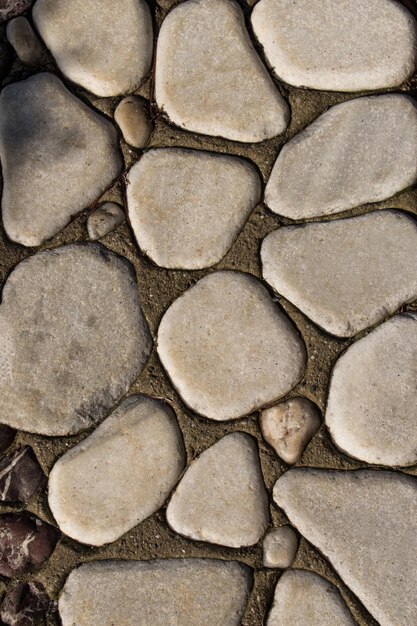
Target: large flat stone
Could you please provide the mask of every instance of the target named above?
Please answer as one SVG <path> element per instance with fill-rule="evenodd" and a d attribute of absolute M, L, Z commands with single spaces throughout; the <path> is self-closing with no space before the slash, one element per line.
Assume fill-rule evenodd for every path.
<path fill-rule="evenodd" d="M 242 11 L 235 0 L 190 0 L 175 7 L 163 22 L 159 35 L 156 60 L 155 93 L 157 104 L 168 116 L 172 122 L 191 131 L 246 142 L 258 142 L 284 132 L 289 122 L 289 108 L 272 81 L 255 50 L 246 29 Z"/>
<path fill-rule="evenodd" d="M 129 262 L 98 244 L 76 244 L 36 254 L 18 265 L 10 275 L 3 289 L 3 299 L 0 312 L 0 422 L 23 430 L 46 435 L 67 435 L 89 427 L 103 418 L 126 392 L 143 367 L 150 352 L 151 342 L 147 325 L 142 313 L 133 268 Z"/>
<path fill-rule="evenodd" d="M 245 608 L 252 581 L 250 570 L 244 565 L 234 561 L 230 562 L 207 559 L 174 559 L 143 562 L 137 561 L 105 561 L 88 563 L 72 571 L 66 582 L 59 600 L 59 610 L 63 626 L 81 625 L 86 626 L 151 626 L 238 626 Z"/>
<path fill-rule="evenodd" d="M 178 148 L 166 148 L 148 151 L 130 171 L 128 175 L 127 197 L 130 220 L 139 245 L 156 264 L 170 268 L 198 269 L 212 265 L 220 260 L 232 245 L 250 214 L 261 199 L 261 181 L 254 167 L 245 160 L 232 156 Z"/>
<path fill-rule="evenodd" d="M 337 213 L 363 204 L 381 201 L 417 183 L 417 109 L 415 100 L 405 95 L 389 94 L 354 99 L 332 107 L 283 147 L 274 166 L 265 191 L 265 200 L 270 209 L 277 213 L 292 219 L 301 219 Z"/>
<path fill-rule="evenodd" d="M 277 76 L 289 84 L 319 89 L 341 91 L 356 91 L 382 89 L 399 85 L 413 74 L 416 64 L 417 28 L 414 18 L 401 3 L 391 0 L 339 0 L 335 2 L 331 0 L 260 0 L 252 12 L 252 23 L 255 34 L 263 47 L 267 58 Z"/>
<path fill-rule="evenodd" d="M 173 303 L 163 317 L 158 332 L 158 354 L 174 385 L 186 404 L 199 414 L 214 420 L 226 420 L 241 417 L 284 395 L 293 388 L 302 377 L 306 360 L 305 346 L 288 317 L 278 308 L 263 285 L 251 275 L 232 271 L 222 271 L 213 273 L 200 280 Z"/>
<path fill-rule="evenodd" d="M 381 626 L 414 626 L 417 621 L 417 606 L 415 594 L 417 583 L 417 571 L 415 565 L 417 557 L 417 479 L 399 473 L 374 470 L 338 471 L 311 469 L 292 469 L 282 476 L 275 485 L 273 493 L 274 499 L 305 538 L 317 547 L 330 561 L 347 585 L 358 597 Z"/>
<path fill-rule="evenodd" d="M 396 311 L 400 306 L 417 298 L 417 225 L 415 220 L 403 213 L 392 211 L 379 211 L 347 219 L 280 228 L 267 236 L 263 242 L 261 252 L 264 278 L 276 291 L 294 304 L 305 314 L 326 331 L 336 336 L 350 337 L 380 321 Z"/>
<path fill-rule="evenodd" d="M 69 92 L 58 78 L 48 73 L 40 73 L 20 82 L 9 85 L 2 90 L 0 98 L 0 156 L 4 181 L 2 200 L 3 225 L 9 238 L 27 246 L 36 246 L 53 236 L 68 224 L 71 218 L 98 198 L 121 171 L 122 163 L 118 148 L 116 131 L 110 123 Z"/>

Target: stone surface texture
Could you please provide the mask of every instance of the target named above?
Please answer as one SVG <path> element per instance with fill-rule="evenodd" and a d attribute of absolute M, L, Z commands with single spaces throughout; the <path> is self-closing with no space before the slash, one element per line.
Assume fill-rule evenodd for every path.
<path fill-rule="evenodd" d="M 20 61 L 25 64 L 32 65 L 41 65 L 45 60 L 44 50 L 29 21 L 24 16 L 20 16 L 8 22 L 6 30 L 7 39 L 12 45 Z"/>
<path fill-rule="evenodd" d="M 325 417 L 325 421 L 336 444 L 346 453 L 369 463 L 397 466 L 413 465 L 417 463 L 417 403 L 415 347 L 417 340 L 417 315 L 407 313 L 393 317 L 348 348 L 336 363 L 332 373 Z"/>
<path fill-rule="evenodd" d="M 86 89 L 99 96 L 108 97 L 134 91 L 143 81 L 151 67 L 153 44 L 153 30 L 150 10 L 145 0 L 120 0 L 116 3 L 110 0 L 37 0 L 33 9 L 33 16 L 37 29 L 50 50 L 63 74 Z"/>
<path fill-rule="evenodd" d="M 105 236 L 120 226 L 125 221 L 126 216 L 121 206 L 113 202 L 105 202 L 90 215 L 87 221 L 87 231 L 90 239 L 97 240 Z"/>
<path fill-rule="evenodd" d="M 28 10 L 32 4 L 34 0 L 0 0 L 0 23 L 10 19 Z"/>
<path fill-rule="evenodd" d="M 188 406 L 198 413 L 213 420 L 226 420 L 241 417 L 284 395 L 293 388 L 302 377 L 305 365 L 305 347 L 288 318 L 274 303 L 261 283 L 251 275 L 232 271 L 219 271 L 206 276 L 173 303 L 163 317 L 158 332 L 158 354 L 175 387 Z"/>
<path fill-rule="evenodd" d="M 340 337 L 350 337 L 379 322 L 397 310 L 400 306 L 417 298 L 417 276 L 415 270 L 417 259 L 417 225 L 415 220 L 402 213 L 393 211 L 378 211 L 352 218 L 280 228 L 267 236 L 262 245 L 261 254 L 264 278 L 276 291 L 294 304 L 306 315 L 327 332 Z"/>
<path fill-rule="evenodd" d="M 305 538 L 318 548 L 331 563 L 349 587 L 358 597 L 381 626 L 413 626 L 417 619 L 417 608 L 414 594 L 417 582 L 417 572 L 415 566 L 417 554 L 417 479 L 397 473 L 374 470 L 342 471 L 308 469 L 291 469 L 276 482 L 273 493 L 274 499 Z"/>
<path fill-rule="evenodd" d="M 61 530 L 67 535 L 81 542 L 98 546 L 114 541 L 127 531 L 160 508 L 175 485 L 185 465 L 185 454 L 181 434 L 173 411 L 168 405 L 154 399 L 143 396 L 132 396 L 123 402 L 113 414 L 109 417 L 88 437 L 61 457 L 51 471 L 48 488 L 50 508 Z"/>
<path fill-rule="evenodd" d="M 128 173 L 127 197 L 129 216 L 139 246 L 156 264 L 170 268 L 198 269 L 210 266 L 217 262 L 226 254 L 241 230 L 250 214 L 261 199 L 261 181 L 255 169 L 249 162 L 232 156 L 178 148 L 149 150 Z"/>
<path fill-rule="evenodd" d="M 227 562 L 208 559 L 171 559 L 142 562 L 105 561 L 86 564 L 73 571 L 67 580 L 59 601 L 59 610 L 63 626 L 78 624 L 85 626 L 111 626 L 115 624 L 126 626 L 205 626 L 239 626 L 251 585 L 251 576 L 249 568 L 235 561 Z"/>
<path fill-rule="evenodd" d="M 9 85 L 2 90 L 0 98 L 0 156 L 4 181 L 2 200 L 3 225 L 9 238 L 26 246 L 36 246 L 50 238 L 67 225 L 71 218 L 94 201 L 120 172 L 122 164 L 118 150 L 116 132 L 110 123 L 69 92 L 58 78 L 49 73 L 40 73 L 20 82 Z"/>
<path fill-rule="evenodd" d="M 148 142 L 153 129 L 153 124 L 150 119 L 148 111 L 149 107 L 149 102 L 136 96 L 128 96 L 119 103 L 115 110 L 114 117 L 123 135 L 124 140 L 130 145 L 138 149 L 144 148 Z"/>
<path fill-rule="evenodd" d="M 63 435 L 78 432 L 101 420 L 113 407 L 143 368 L 151 348 L 151 341 L 146 323 L 141 310 L 133 268 L 127 261 L 98 244 L 75 244 L 36 254 L 18 265 L 9 277 L 3 289 L 3 299 L 0 311 L 0 422 L 26 431 L 48 435 Z"/>
<path fill-rule="evenodd" d="M 292 219 L 301 219 L 337 213 L 366 203 L 377 202 L 388 198 L 415 183 L 417 179 L 417 108 L 415 100 L 406 95 L 388 94 L 358 98 L 333 106 L 283 147 L 274 166 L 265 191 L 265 201 L 270 209 L 279 214 Z"/>
<path fill-rule="evenodd" d="M 8 626 L 36 626 L 36 624 L 42 623 L 48 607 L 50 603 L 49 598 L 43 585 L 37 581 L 26 583 L 20 583 L 7 590 L 0 606 L 0 616 L 2 623 Z"/>
<path fill-rule="evenodd" d="M 7 454 L 0 461 L 0 501 L 5 502 L 19 502 L 24 503 L 36 493 L 46 486 L 46 478 L 34 452 L 30 446 L 23 446 Z"/>
<path fill-rule="evenodd" d="M 241 432 L 235 432 L 226 436 L 205 451 L 189 466 L 174 493 L 167 509 L 167 521 L 175 531 L 192 539 L 238 548 L 255 544 L 264 533 L 269 522 L 268 499 L 259 462 L 257 447 L 252 437 Z"/>
<path fill-rule="evenodd" d="M 290 115 L 288 106 L 273 83 L 255 50 L 247 32 L 242 11 L 235 0 L 188 0 L 172 10 L 163 23 L 159 34 L 156 59 L 155 96 L 159 108 L 166 113 L 173 123 L 194 132 L 218 136 L 242 142 L 258 142 L 284 132 L 289 122 Z"/>
<path fill-rule="evenodd" d="M 290 566 L 294 559 L 298 548 L 298 539 L 296 534 L 290 526 L 284 526 L 277 528 L 273 528 L 266 536 L 263 542 L 263 566 L 269 568 L 279 568 L 284 569 Z"/>

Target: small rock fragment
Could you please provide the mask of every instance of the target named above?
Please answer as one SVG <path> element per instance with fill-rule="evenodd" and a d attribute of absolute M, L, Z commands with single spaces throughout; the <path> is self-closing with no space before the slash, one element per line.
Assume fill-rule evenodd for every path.
<path fill-rule="evenodd" d="M 39 582 L 35 581 L 27 583 L 19 583 L 7 591 L 0 607 L 0 615 L 2 622 L 8 626 L 36 626 L 45 615 L 49 605 L 50 600 L 43 585 Z"/>
<path fill-rule="evenodd" d="M 275 590 L 273 605 L 268 617 L 267 626 L 356 626 L 350 612 L 337 588 L 327 580 L 313 572 L 301 570 L 291 570 L 284 573 L 280 578 Z"/>
<path fill-rule="evenodd" d="M 205 541 L 236 548 L 255 544 L 265 531 L 269 521 L 268 499 L 260 466 L 257 447 L 252 437 L 241 432 L 236 432 L 226 436 L 205 451 L 189 466 L 174 493 L 167 509 L 167 521 L 175 531 L 194 540 Z"/>
<path fill-rule="evenodd" d="M 94 211 L 89 217 L 87 223 L 87 229 L 90 239 L 97 240 L 110 233 L 123 223 L 126 217 L 122 207 L 114 202 L 106 202 Z"/>
<path fill-rule="evenodd" d="M 274 449 L 278 455 L 288 464 L 293 464 L 297 462 L 321 424 L 320 414 L 315 404 L 306 398 L 297 397 L 265 410 L 261 413 L 260 420 L 261 430 L 264 438 Z"/>
<path fill-rule="evenodd" d="M 242 142 L 258 142 L 275 136 L 285 131 L 290 117 L 288 105 L 277 90 L 256 52 L 247 32 L 242 11 L 234 0 L 190 0 L 175 7 L 164 20 L 159 34 L 156 60 L 155 93 L 157 104 L 169 117 L 172 122 L 194 132 L 223 137 Z"/>
<path fill-rule="evenodd" d="M 7 38 L 13 47 L 20 61 L 25 64 L 32 65 L 41 65 L 45 59 L 44 50 L 29 21 L 24 17 L 20 16 L 13 19 L 7 25 L 6 32 Z"/>
<path fill-rule="evenodd" d="M 8 20 L 28 10 L 32 4 L 34 0 L 0 0 L 0 23 Z"/>
<path fill-rule="evenodd" d="M 0 500 L 4 502 L 20 502 L 25 503 L 36 492 L 41 490 L 46 485 L 46 478 L 33 450 L 30 446 L 24 446 L 8 454 L 0 460 Z"/>
<path fill-rule="evenodd" d="M 137 96 L 128 96 L 121 101 L 116 108 L 114 115 L 116 122 L 120 128 L 124 139 L 128 144 L 138 149 L 144 148 L 148 142 L 153 129 L 153 124 L 150 119 L 148 111 L 149 103 L 145 100 Z"/>
<path fill-rule="evenodd" d="M 10 427 L 2 424 L 0 424 L 0 453 L 2 453 L 10 446 L 14 439 L 16 434 L 16 431 Z M 3 373 L 1 369 L 1 364 L 0 367 L 0 373 Z M 1 345 L 1 338 L 0 340 L 0 347 Z"/>
<path fill-rule="evenodd" d="M 290 526 L 284 526 L 272 529 L 266 536 L 263 542 L 263 565 L 268 568 L 277 568 L 284 569 L 290 566 L 294 559 L 298 548 L 298 539 L 296 534 Z"/>
<path fill-rule="evenodd" d="M 109 624 L 128 626 L 238 626 L 246 606 L 252 582 L 251 570 L 240 562 L 205 559 L 166 559 L 150 561 L 103 561 L 84 564 L 72 571 L 66 582 L 59 600 L 59 610 L 63 626 L 95 626 Z"/>
<path fill-rule="evenodd" d="M 51 555 L 59 538 L 59 533 L 54 527 L 34 516 L 25 513 L 15 514 L 0 514 L 0 575 L 7 577 L 14 577 L 40 567 Z"/>

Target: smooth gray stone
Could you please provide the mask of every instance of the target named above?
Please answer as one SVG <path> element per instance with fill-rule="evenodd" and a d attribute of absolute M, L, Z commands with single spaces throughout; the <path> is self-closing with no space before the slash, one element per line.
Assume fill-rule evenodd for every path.
<path fill-rule="evenodd" d="M 8 22 L 6 29 L 6 37 L 13 47 L 20 61 L 25 64 L 34 65 L 41 65 L 46 59 L 43 47 L 35 33 L 29 21 L 24 16 L 19 16 Z"/>

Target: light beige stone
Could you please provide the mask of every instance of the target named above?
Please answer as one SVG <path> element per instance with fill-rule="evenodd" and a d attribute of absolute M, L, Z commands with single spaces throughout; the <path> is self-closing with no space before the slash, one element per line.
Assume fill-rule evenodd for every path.
<path fill-rule="evenodd" d="M 382 89 L 399 85 L 413 74 L 416 66 L 417 26 L 412 14 L 399 2 L 392 0 L 337 0 L 296 0 L 260 0 L 254 8 L 251 19 L 255 34 L 263 47 L 267 58 L 277 76 L 289 84 L 317 89 L 340 91 L 356 91 Z"/>
<path fill-rule="evenodd" d="M 337 213 L 367 203 L 383 201 L 417 182 L 417 109 L 415 100 L 405 95 L 388 94 L 354 99 L 332 107 L 286 144 L 281 151 L 275 164 L 265 190 L 265 200 L 269 208 L 279 214 L 292 219 L 302 219 Z"/>
<path fill-rule="evenodd" d="M 100 239 L 114 230 L 125 221 L 126 217 L 122 207 L 114 202 L 106 202 L 94 211 L 89 217 L 87 221 L 87 229 L 90 239 L 95 240 Z"/>
<path fill-rule="evenodd" d="M 273 605 L 268 617 L 267 626 L 355 626 L 355 623 L 338 589 L 326 579 L 311 571 L 299 570 L 291 570 L 284 573 L 280 578 L 275 590 Z"/>
<path fill-rule="evenodd" d="M 45 60 L 44 50 L 30 23 L 25 17 L 19 16 L 8 22 L 6 29 L 6 35 L 8 40 L 13 47 L 20 61 L 25 64 L 32 65 L 41 65 Z"/>
<path fill-rule="evenodd" d="M 71 80 L 99 96 L 108 97 L 134 91 L 143 81 L 151 67 L 153 47 L 153 30 L 150 10 L 145 0 L 70 0 L 37 0 L 32 11 L 35 24 L 41 36 L 52 53 L 61 71 Z"/>
<path fill-rule="evenodd" d="M 298 539 L 296 534 L 290 526 L 284 526 L 277 528 L 273 528 L 266 536 L 263 542 L 263 566 L 269 568 L 279 568 L 283 569 L 289 567 L 294 560 L 298 547 Z"/>
<path fill-rule="evenodd" d="M 17 265 L 4 284 L 0 312 L 0 422 L 22 430 L 45 435 L 57 436 L 72 434 L 92 426 L 106 416 L 126 392 L 145 364 L 151 348 L 151 339 L 140 305 L 134 271 L 129 262 L 98 244 L 75 244 L 35 254 Z"/>
<path fill-rule="evenodd" d="M 367 462 L 392 466 L 404 466 L 417 464 L 417 401 L 416 374 L 417 316 L 409 314 L 395 316 L 355 343 L 339 358 L 332 372 L 325 421 L 337 446 L 349 455 Z"/>
<path fill-rule="evenodd" d="M 163 317 L 158 332 L 158 354 L 175 387 L 188 406 L 201 415 L 216 420 L 226 420 L 241 417 L 284 395 L 293 388 L 302 377 L 306 362 L 306 356 L 304 344 L 289 319 L 276 305 L 263 285 L 251 275 L 232 271 L 213 272 L 200 280 L 173 303 Z"/>
<path fill-rule="evenodd" d="M 80 542 L 98 546 L 115 540 L 160 508 L 175 485 L 185 465 L 185 453 L 181 434 L 173 411 L 168 405 L 154 399 L 143 396 L 131 396 L 86 439 L 64 454 L 55 464 L 50 474 L 48 489 L 49 506 L 62 532 Z"/>
<path fill-rule="evenodd" d="M 415 220 L 403 213 L 385 210 L 347 219 L 280 228 L 267 236 L 263 242 L 261 252 L 264 279 L 280 294 L 297 306 L 301 311 L 327 332 L 340 337 L 350 337 L 380 321 L 396 311 L 400 306 L 417 298 L 417 226 Z"/>
<path fill-rule="evenodd" d="M 252 583 L 251 569 L 240 563 L 208 559 L 169 559 L 149 561 L 103 561 L 87 563 L 72 571 L 65 584 L 59 600 L 59 611 L 63 626 L 165 626 L 238 626 L 244 611 Z"/>
<path fill-rule="evenodd" d="M 414 626 L 417 622 L 417 605 L 415 599 L 415 591 L 417 584 L 417 571 L 415 565 L 417 557 L 417 479 L 400 473 L 375 470 L 341 471 L 309 469 L 292 469 L 279 478 L 274 488 L 273 497 L 278 506 L 282 507 L 290 520 L 305 538 L 320 550 L 329 560 L 346 584 L 382 626 Z"/>
<path fill-rule="evenodd" d="M 173 494 L 167 509 L 167 521 L 175 531 L 192 539 L 237 548 L 256 544 L 265 531 L 269 522 L 268 498 L 264 483 L 259 461 L 258 450 L 254 439 L 245 433 L 236 432 L 226 436 L 205 451 L 191 463 Z"/>
<path fill-rule="evenodd" d="M 201 151 L 176 148 L 149 150 L 128 173 L 127 198 L 130 221 L 139 245 L 156 264 L 170 268 L 199 269 L 215 264 L 227 253 L 250 214 L 261 199 L 261 183 L 258 173 L 250 163 L 237 157 Z"/>
<path fill-rule="evenodd" d="M 260 425 L 263 437 L 274 449 L 278 455 L 288 464 L 293 464 L 297 462 L 321 424 L 319 412 L 316 406 L 306 398 L 297 397 L 265 410 L 260 415 Z"/>
<path fill-rule="evenodd" d="M 95 201 L 118 175 L 122 167 L 121 156 L 118 149 L 116 131 L 108 121 L 70 93 L 58 78 L 48 73 L 39 73 L 23 81 L 11 84 L 2 90 L 0 98 L 0 156 L 4 181 L 2 200 L 3 225 L 9 238 L 26 246 L 37 246 L 54 235 L 67 225 L 72 217 Z"/>
<path fill-rule="evenodd" d="M 159 35 L 156 60 L 155 93 L 157 104 L 173 123 L 191 131 L 244 142 L 258 142 L 284 132 L 289 122 L 289 108 L 272 81 L 255 50 L 246 29 L 242 11 L 235 0 L 189 0 L 177 6 L 169 13 L 162 25 Z"/>
<path fill-rule="evenodd" d="M 145 100 L 137 96 L 128 96 L 121 101 L 116 108 L 114 115 L 116 122 L 120 128 L 124 139 L 128 144 L 138 149 L 144 148 L 148 142 L 153 129 L 153 123 L 151 122 L 147 108 L 150 104 Z"/>

